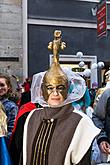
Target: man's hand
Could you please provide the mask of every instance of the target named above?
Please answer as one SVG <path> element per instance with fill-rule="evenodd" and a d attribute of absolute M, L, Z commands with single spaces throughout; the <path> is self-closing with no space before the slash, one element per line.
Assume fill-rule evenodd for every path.
<path fill-rule="evenodd" d="M 104 141 L 102 141 L 99 146 L 102 152 L 106 154 L 110 154 L 110 144 L 108 142 Z"/>

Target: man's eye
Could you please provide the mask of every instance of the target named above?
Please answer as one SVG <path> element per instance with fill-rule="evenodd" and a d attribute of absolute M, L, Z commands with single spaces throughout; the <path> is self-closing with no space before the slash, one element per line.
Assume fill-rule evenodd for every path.
<path fill-rule="evenodd" d="M 57 87 L 57 90 L 65 90 L 65 86 L 61 85 Z"/>
<path fill-rule="evenodd" d="M 62 91 L 66 88 L 63 87 L 59 87 L 56 89 Z"/>
<path fill-rule="evenodd" d="M 55 88 L 49 87 L 47 87 L 47 90 L 53 90 Z"/>

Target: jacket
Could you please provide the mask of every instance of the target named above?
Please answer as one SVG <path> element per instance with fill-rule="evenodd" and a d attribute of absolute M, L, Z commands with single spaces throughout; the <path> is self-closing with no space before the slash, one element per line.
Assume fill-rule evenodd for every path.
<path fill-rule="evenodd" d="M 106 141 L 110 143 L 110 88 L 109 88 L 105 90 L 102 94 L 100 98 L 98 104 L 97 102 L 96 109 L 94 111 L 92 119 L 94 123 L 97 127 L 101 129 L 101 131 L 97 139 L 98 144 L 99 144 L 103 141 Z"/>

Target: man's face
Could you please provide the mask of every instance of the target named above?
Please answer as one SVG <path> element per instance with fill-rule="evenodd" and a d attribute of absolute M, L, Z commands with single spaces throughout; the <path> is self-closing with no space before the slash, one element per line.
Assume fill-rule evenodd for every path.
<path fill-rule="evenodd" d="M 55 106 L 59 105 L 66 99 L 67 95 L 67 85 L 63 84 L 56 84 L 58 85 L 52 84 L 47 84 L 42 86 L 44 87 L 42 88 L 43 90 L 44 95 L 43 93 L 43 95 L 45 100 L 47 101 L 49 105 Z"/>
<path fill-rule="evenodd" d="M 63 94 L 65 90 L 65 87 L 62 85 L 55 86 L 51 85 L 49 85 L 45 88 L 47 88 L 48 96 L 49 96 L 47 101 L 49 105 L 55 106 L 59 105 L 64 101 Z"/>

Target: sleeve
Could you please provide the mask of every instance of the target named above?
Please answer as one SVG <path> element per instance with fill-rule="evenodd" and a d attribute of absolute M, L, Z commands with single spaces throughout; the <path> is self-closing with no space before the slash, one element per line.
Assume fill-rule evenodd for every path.
<path fill-rule="evenodd" d="M 13 105 L 10 105 L 10 107 L 7 111 L 7 120 L 8 130 L 8 134 L 6 139 L 7 139 L 8 142 L 12 134 L 12 131 L 13 129 L 16 116 L 17 116 L 18 108 L 15 104 L 11 104 Z"/>

